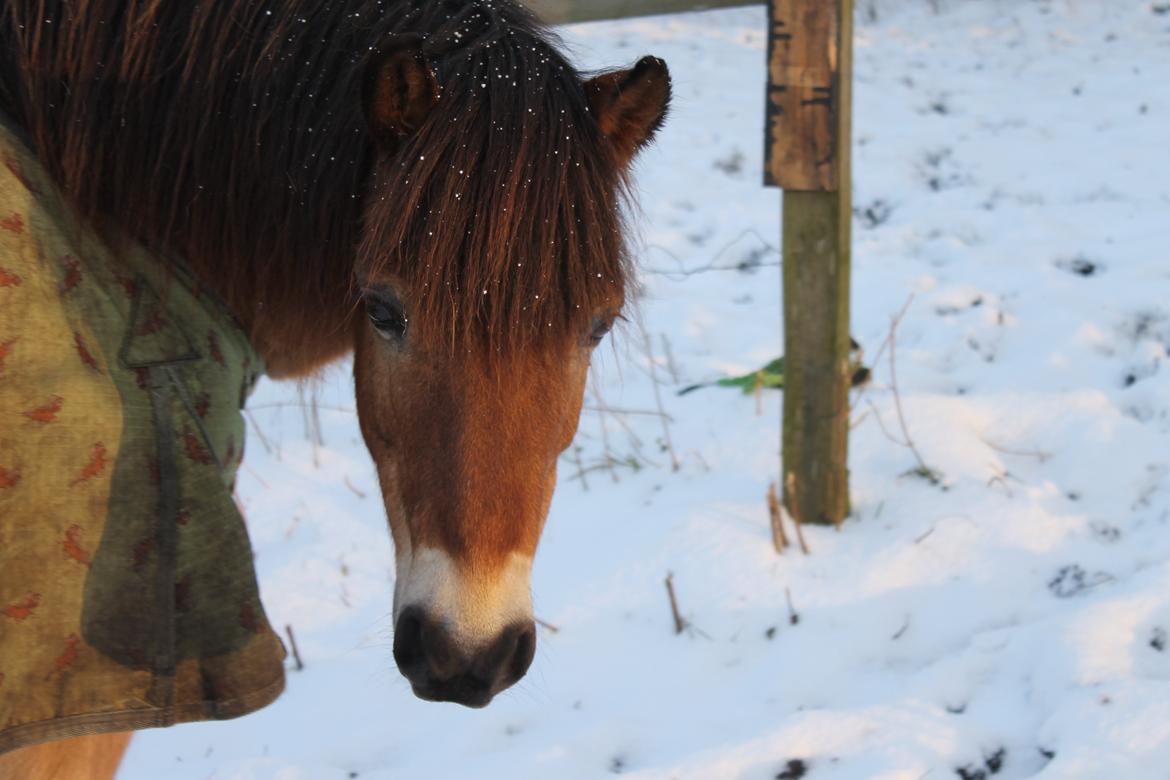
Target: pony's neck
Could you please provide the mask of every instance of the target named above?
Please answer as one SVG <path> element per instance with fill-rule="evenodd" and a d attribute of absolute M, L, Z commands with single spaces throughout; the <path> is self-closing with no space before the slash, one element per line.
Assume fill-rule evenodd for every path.
<path fill-rule="evenodd" d="M 262 300 L 250 311 L 239 305 L 231 307 L 244 325 L 257 352 L 264 358 L 269 376 L 279 379 L 305 377 L 348 354 L 353 348 L 353 306 L 347 302 L 342 306 L 318 308 L 316 295 L 301 302 L 286 297 L 279 310 L 269 317 L 259 317 L 258 310 L 264 305 Z M 338 302 L 347 301 L 348 284 L 339 284 L 334 287 L 332 298 Z"/>
<path fill-rule="evenodd" d="M 353 260 L 352 252 L 321 255 L 322 264 L 315 274 L 301 280 L 291 273 L 286 279 L 275 281 L 259 273 L 246 273 L 235 277 L 228 286 L 218 273 L 219 259 L 190 255 L 188 264 L 201 281 L 223 299 L 243 326 L 256 350 L 265 360 L 267 373 L 274 378 L 293 378 L 306 376 L 349 353 L 353 347 L 353 319 L 355 310 L 351 280 Z"/>

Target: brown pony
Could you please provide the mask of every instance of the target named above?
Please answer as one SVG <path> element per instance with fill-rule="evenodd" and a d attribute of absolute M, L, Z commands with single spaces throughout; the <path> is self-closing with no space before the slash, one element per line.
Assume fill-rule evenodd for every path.
<path fill-rule="evenodd" d="M 320 0 L 181 2 L 162 0 L 7 0 L 0 12 L 0 107 L 26 133 L 35 152 L 80 212 L 113 241 L 127 234 L 165 257 L 180 257 L 231 306 L 275 377 L 299 377 L 353 351 L 360 426 L 378 470 L 397 555 L 394 658 L 419 697 L 481 707 L 524 675 L 533 657 L 535 640 L 529 585 L 531 563 L 554 488 L 557 457 L 575 435 L 590 354 L 622 309 L 628 273 L 622 219 L 628 165 L 664 120 L 671 89 L 665 63 L 647 56 L 630 69 L 585 78 L 566 61 L 554 36 L 513 0 Z M 36 758 L 32 749 L 0 758 L 0 769 L 36 777 L 40 760 L 69 765 L 61 742 Z M 99 765 L 90 737 L 76 753 L 90 770 Z M 114 737 L 105 752 L 115 766 L 125 740 Z M 76 765 L 60 776 L 84 776 Z"/>

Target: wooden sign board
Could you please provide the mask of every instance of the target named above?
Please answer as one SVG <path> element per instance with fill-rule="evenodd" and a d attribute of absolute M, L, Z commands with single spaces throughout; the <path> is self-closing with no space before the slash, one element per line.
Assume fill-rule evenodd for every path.
<path fill-rule="evenodd" d="M 799 191 L 833 191 L 838 190 L 840 162 L 838 158 L 839 107 L 842 103 L 841 87 L 840 36 L 841 13 L 839 0 L 769 0 L 768 87 L 766 109 L 767 133 L 766 141 L 765 184 Z"/>

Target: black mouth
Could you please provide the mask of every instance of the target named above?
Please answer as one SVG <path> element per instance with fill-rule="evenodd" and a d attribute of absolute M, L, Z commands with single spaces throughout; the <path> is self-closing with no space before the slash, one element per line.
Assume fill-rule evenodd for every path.
<path fill-rule="evenodd" d="M 473 675 L 461 675 L 450 680 L 442 681 L 430 681 L 420 684 L 411 683 L 413 691 L 417 697 L 426 701 L 455 703 L 473 709 L 484 709 L 492 700 L 496 692 L 488 682 Z"/>

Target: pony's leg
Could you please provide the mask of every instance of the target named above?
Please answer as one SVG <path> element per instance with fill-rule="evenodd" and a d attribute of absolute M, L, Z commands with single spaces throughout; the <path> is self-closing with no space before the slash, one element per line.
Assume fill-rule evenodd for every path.
<path fill-rule="evenodd" d="M 131 737 L 131 732 L 118 732 L 74 738 L 41 744 L 0 755 L 0 780 L 113 780 Z"/>

